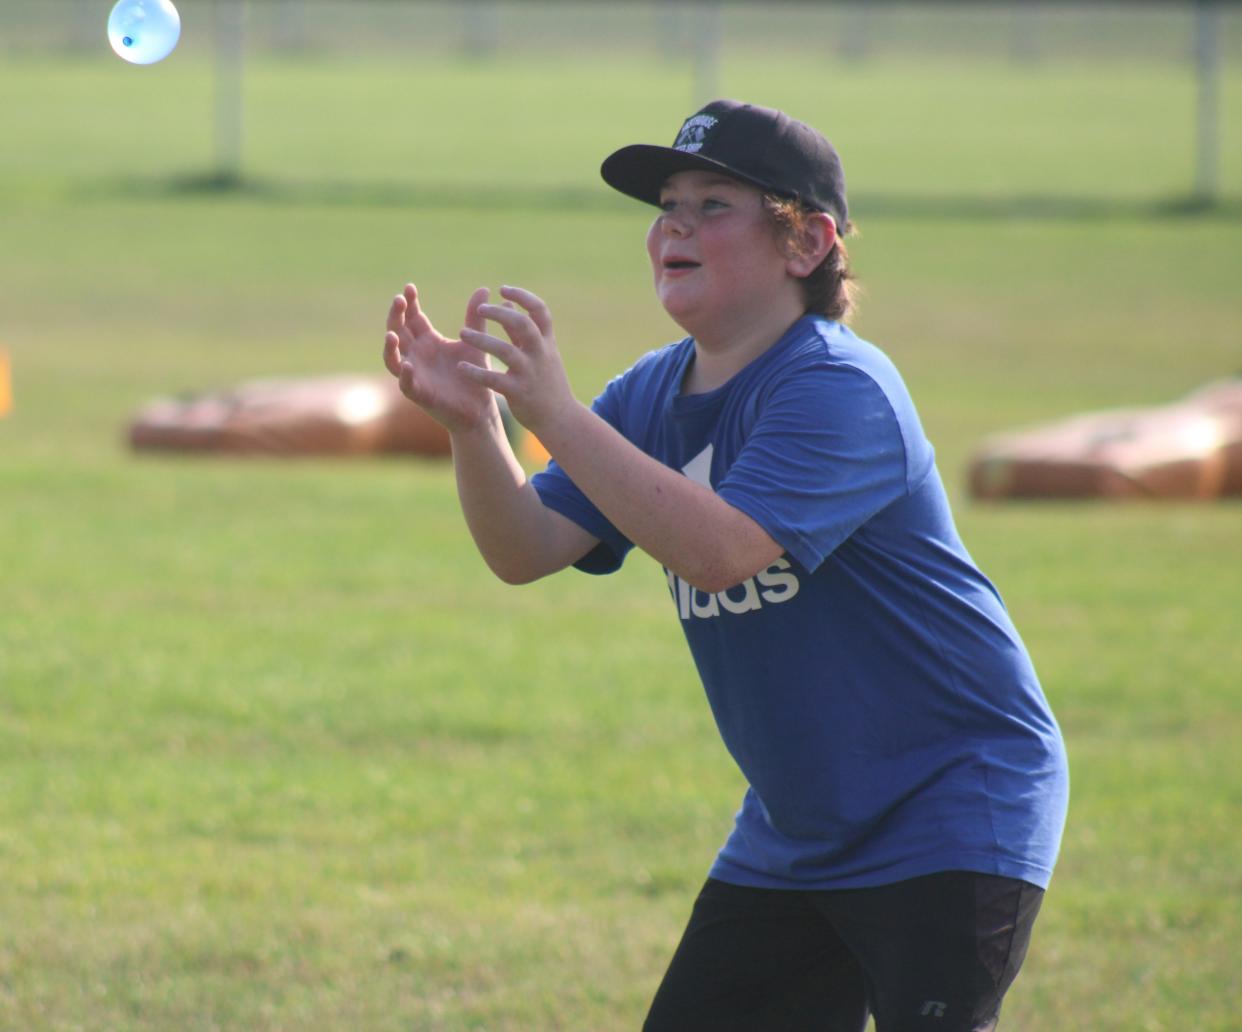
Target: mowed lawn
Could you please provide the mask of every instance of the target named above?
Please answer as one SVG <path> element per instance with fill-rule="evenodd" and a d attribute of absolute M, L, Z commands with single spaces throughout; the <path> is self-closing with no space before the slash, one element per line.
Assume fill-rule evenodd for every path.
<path fill-rule="evenodd" d="M 619 143 L 672 137 L 691 87 L 687 69 L 650 61 L 371 64 L 337 59 L 261 60 L 247 73 L 246 188 L 216 193 L 191 181 L 212 166 L 210 74 L 191 52 L 139 79 L 117 61 L 19 58 L 0 66 L 0 139 L 0 346 L 12 360 L 14 410 L 0 421 L 0 1029 L 635 1030 L 743 790 L 713 727 L 657 566 L 639 554 L 610 579 L 567 573 L 519 590 L 494 582 L 468 543 L 446 464 L 410 459 L 288 462 L 137 457 L 123 447 L 125 420 L 148 397 L 264 376 L 377 370 L 384 308 L 403 281 L 417 279 L 433 317 L 451 331 L 473 286 L 520 282 L 549 300 L 574 385 L 584 400 L 640 352 L 678 335 L 651 298 L 642 245 L 648 215 L 596 184 L 597 160 Z M 856 325 L 902 367 L 938 451 L 965 539 L 1014 612 L 1069 741 L 1074 793 L 1061 862 L 1003 1026 L 1011 1031 L 1236 1029 L 1242 993 L 1232 948 L 1242 939 L 1240 505 L 977 505 L 964 492 L 965 465 L 983 435 L 1092 408 L 1162 402 L 1241 369 L 1242 155 L 1237 133 L 1222 143 L 1223 210 L 1173 215 L 1166 204 L 1191 184 L 1190 80 L 1173 67 L 874 63 L 828 69 L 737 55 L 724 66 L 724 92 L 782 105 L 824 125 L 843 147 L 862 233 L 850 248 L 867 290 Z M 1231 70 L 1223 98 L 1236 109 L 1242 88 Z"/>

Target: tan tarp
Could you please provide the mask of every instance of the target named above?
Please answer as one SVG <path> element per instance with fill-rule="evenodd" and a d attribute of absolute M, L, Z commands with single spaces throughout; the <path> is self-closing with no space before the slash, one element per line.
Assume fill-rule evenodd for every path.
<path fill-rule="evenodd" d="M 128 441 L 134 449 L 286 455 L 351 455 L 403 453 L 446 457 L 450 451 L 447 432 L 402 395 L 393 377 L 345 376 L 259 380 L 216 391 L 152 401 L 137 412 L 128 427 Z"/>
<path fill-rule="evenodd" d="M 1211 384 L 1174 403 L 1162 406 L 1090 413 L 1047 425 L 987 439 L 970 464 L 969 483 L 973 496 L 985 499 L 1018 498 L 1082 498 L 1087 497 L 1208 499 L 1242 494 L 1242 379 Z"/>

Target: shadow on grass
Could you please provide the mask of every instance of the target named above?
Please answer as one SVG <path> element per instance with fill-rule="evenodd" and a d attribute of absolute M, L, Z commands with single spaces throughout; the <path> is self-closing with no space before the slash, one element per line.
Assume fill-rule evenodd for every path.
<path fill-rule="evenodd" d="M 98 183 L 79 191 L 83 196 L 157 200 L 228 197 L 294 206 L 385 207 L 416 209 L 447 209 L 533 211 L 543 210 L 624 211 L 632 204 L 603 185 L 586 187 L 551 184 L 525 186 L 506 184 L 405 183 L 374 181 L 282 181 L 225 174 L 188 175 L 153 179 L 134 178 Z"/>
<path fill-rule="evenodd" d="M 415 209 L 632 211 L 633 202 L 599 184 L 576 186 L 565 184 L 470 184 L 439 182 L 283 181 L 223 173 L 181 175 L 154 179 L 130 178 L 97 183 L 76 192 L 84 196 L 158 200 L 231 197 L 295 206 L 388 207 Z M 851 196 L 851 210 L 861 218 L 878 217 L 941 219 L 953 221 L 1028 219 L 1086 221 L 1199 218 L 1242 222 L 1242 197 L 1210 198 L 1188 194 L 1138 198 L 1045 194 L 927 194 L 868 192 L 863 190 Z"/>

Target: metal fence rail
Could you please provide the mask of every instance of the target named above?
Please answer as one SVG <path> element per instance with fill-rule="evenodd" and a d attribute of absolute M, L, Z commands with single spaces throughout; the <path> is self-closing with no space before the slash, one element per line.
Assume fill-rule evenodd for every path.
<path fill-rule="evenodd" d="M 691 58 L 702 40 L 705 26 L 715 22 L 723 55 L 736 48 L 821 52 L 827 60 L 934 54 L 1031 62 L 1046 60 L 1194 60 L 1198 45 L 1197 15 L 1208 8 L 1217 14 L 1212 24 L 1223 62 L 1242 60 L 1242 4 L 1220 0 L 1181 0 L 1177 2 L 1037 2 L 1033 0 L 995 0 L 989 3 L 848 2 L 841 0 L 754 2 L 715 0 L 616 0 L 607 4 L 553 0 L 244 0 L 178 0 L 186 31 L 182 45 L 194 50 L 205 44 L 194 28 L 211 25 L 214 9 L 242 3 L 246 10 L 248 47 L 256 53 L 355 53 L 361 51 L 461 52 L 478 56 L 501 51 L 597 51 L 642 50 L 680 60 Z M 96 52 L 109 0 L 0 0 L 0 54 L 27 51 Z"/>
<path fill-rule="evenodd" d="M 214 136 L 218 180 L 239 179 L 243 170 L 244 78 L 246 67 L 294 60 L 401 60 L 427 54 L 483 62 L 529 55 L 599 59 L 637 55 L 691 69 L 695 102 L 722 93 L 733 57 L 768 55 L 775 61 L 796 57 L 836 66 L 909 61 L 996 62 L 1030 70 L 1033 77 L 1069 65 L 1183 68 L 1194 85 L 1194 110 L 1185 113 L 1195 126 L 1193 183 L 1186 190 L 1205 204 L 1215 202 L 1220 192 L 1221 133 L 1229 121 L 1220 80 L 1242 61 L 1242 3 L 1206 0 L 1159 3 L 1047 2 L 1000 0 L 988 3 L 831 2 L 756 2 L 621 0 L 609 4 L 531 0 L 177 0 L 184 24 L 178 60 L 214 62 L 216 89 Z M 110 0 L 0 0 L 0 63 L 49 54 L 84 60 L 108 60 L 103 31 Z"/>

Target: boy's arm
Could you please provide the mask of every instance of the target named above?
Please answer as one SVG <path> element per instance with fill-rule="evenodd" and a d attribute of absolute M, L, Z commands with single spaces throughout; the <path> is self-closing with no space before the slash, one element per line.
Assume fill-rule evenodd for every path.
<path fill-rule="evenodd" d="M 543 504 L 508 443 L 497 409 L 493 418 L 476 428 L 454 432 L 450 435 L 459 498 L 466 522 L 481 555 L 495 574 L 508 584 L 523 584 L 563 569 L 585 556 L 599 540 L 577 524 Z"/>
<path fill-rule="evenodd" d="M 497 575 L 508 583 L 525 583 L 563 568 L 588 553 L 598 540 L 576 524 L 543 505 L 508 443 L 495 399 L 490 390 L 461 375 L 460 366 L 487 368 L 488 355 L 461 340 L 450 339 L 437 332 L 420 308 L 417 289 L 409 283 L 390 305 L 383 355 L 386 367 L 400 382 L 403 393 L 443 424 L 450 433 L 459 498 L 469 528 L 483 558 Z M 466 326 L 481 329 L 484 324 L 478 310 L 489 294 L 482 287 L 473 293 L 466 310 Z"/>
<path fill-rule="evenodd" d="M 502 340 L 470 325 L 462 332 L 464 341 L 502 360 L 508 368 L 504 373 L 469 362 L 458 367 L 473 382 L 504 394 L 515 417 L 534 432 L 577 486 L 622 534 L 688 583 L 708 593 L 724 590 L 763 570 L 785 551 L 757 522 L 707 488 L 644 453 L 608 423 L 573 398 L 557 351 L 547 307 L 535 294 L 507 286 L 501 292 L 510 306 L 480 305 L 476 314 L 502 324 L 510 340 Z"/>
<path fill-rule="evenodd" d="M 642 452 L 596 414 L 577 403 L 540 429 L 540 439 L 574 483 L 625 536 L 692 586 L 709 593 L 724 591 L 765 569 L 786 551 L 756 521 L 708 488 Z"/>

